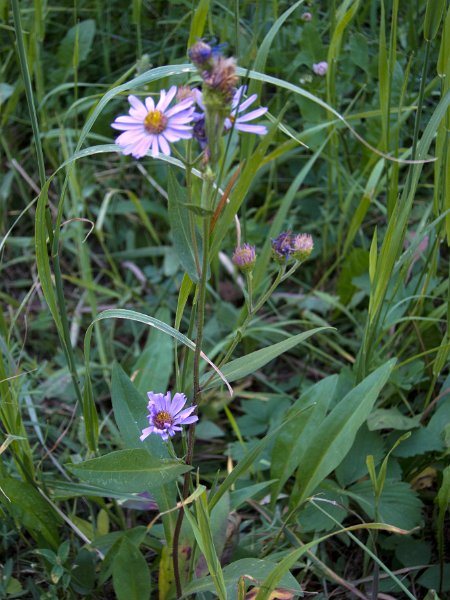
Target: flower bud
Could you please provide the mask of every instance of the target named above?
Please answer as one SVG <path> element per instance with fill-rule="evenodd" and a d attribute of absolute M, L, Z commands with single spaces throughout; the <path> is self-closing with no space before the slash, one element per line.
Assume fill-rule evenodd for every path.
<path fill-rule="evenodd" d="M 305 22 L 309 22 L 311 21 L 313 17 L 311 13 L 312 12 L 305 12 L 301 15 L 301 19 Z"/>
<path fill-rule="evenodd" d="M 313 64 L 312 69 L 315 74 L 321 76 L 325 76 L 328 70 L 328 63 L 325 61 L 321 61 L 321 62 Z"/>
<path fill-rule="evenodd" d="M 289 260 L 291 253 L 291 234 L 288 232 L 283 232 L 271 241 L 272 245 L 272 255 L 275 261 L 281 264 L 285 264 Z"/>
<path fill-rule="evenodd" d="M 200 69 L 205 68 L 212 65 L 213 52 L 213 48 L 208 44 L 202 41 L 197 41 L 188 51 L 188 55 L 192 62 Z"/>
<path fill-rule="evenodd" d="M 232 257 L 232 261 L 240 270 L 244 272 L 248 272 L 252 271 L 256 261 L 256 257 L 255 246 L 246 243 L 241 246 L 237 246 Z"/>
<path fill-rule="evenodd" d="M 313 239 L 310 234 L 298 234 L 293 237 L 291 243 L 291 255 L 295 260 L 303 261 L 307 259 L 310 255 L 314 247 Z"/>

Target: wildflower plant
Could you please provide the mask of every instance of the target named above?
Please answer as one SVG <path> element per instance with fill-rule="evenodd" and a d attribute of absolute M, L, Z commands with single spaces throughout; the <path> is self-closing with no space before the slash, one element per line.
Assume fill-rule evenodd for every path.
<path fill-rule="evenodd" d="M 66 479 L 76 476 L 84 483 L 41 481 L 26 440 L 27 428 L 35 427 L 36 440 L 44 439 L 31 411 L 30 423 L 22 423 L 22 379 L 13 359 L 1 346 L 0 367 L 2 400 L 0 414 L 6 434 L 2 452 L 11 446 L 21 480 L 0 473 L 1 502 L 17 523 L 25 513 L 32 538 L 53 547 L 51 579 L 64 588 L 49 591 L 59 597 L 72 585 L 74 593 L 96 596 L 77 573 L 99 572 L 102 583 L 111 577 L 116 597 L 170 600 L 188 597 L 293 598 L 302 595 L 307 551 L 317 568 L 341 584 L 342 578 L 318 559 L 313 546 L 336 534 L 336 518 L 317 507 L 325 492 L 334 504 L 357 503 L 364 514 L 351 529 L 363 528 L 373 518 L 372 551 L 383 528 L 387 510 L 383 495 L 388 459 L 396 461 L 395 476 L 408 461 L 409 446 L 402 456 L 396 447 L 407 438 L 381 438 L 377 432 L 386 425 L 384 410 L 373 417 L 375 401 L 391 377 L 390 400 L 398 386 L 409 416 L 400 422 L 420 427 L 400 373 L 394 379 L 394 352 L 378 348 L 384 338 L 383 319 L 389 320 L 389 337 L 400 338 L 411 322 L 405 317 L 395 323 L 392 315 L 407 306 L 401 276 L 406 273 L 408 303 L 430 279 L 414 277 L 422 260 L 409 265 L 401 253 L 402 227 L 406 227 L 421 165 L 435 136 L 437 148 L 444 148 L 447 130 L 428 130 L 421 141 L 419 110 L 412 151 L 404 151 L 397 128 L 388 127 L 393 106 L 356 112 L 380 119 L 383 138 L 375 148 L 362 139 L 363 123 L 356 130 L 337 109 L 312 94 L 309 88 L 328 73 L 327 100 L 335 98 L 335 73 L 330 80 L 327 62 L 311 63 L 327 53 L 325 48 L 302 53 L 295 66 L 309 65 L 310 74 L 301 81 L 305 88 L 263 72 L 275 33 L 291 21 L 312 37 L 325 10 L 292 14 L 303 5 L 298 1 L 277 18 L 246 71 L 225 47 L 197 38 L 187 52 L 190 63 L 148 68 L 149 58 L 139 60 L 137 77 L 108 91 L 87 117 L 73 155 L 63 160 L 67 173 L 55 214 L 50 186 L 46 171 L 39 149 L 54 138 L 34 128 L 42 190 L 36 206 L 36 249 L 39 278 L 59 335 L 70 378 L 85 430 L 67 446 L 74 460 L 63 470 Z M 123 157 L 104 172 L 117 179 L 99 207 L 89 204 L 88 211 L 98 219 L 94 232 L 104 253 L 94 278 L 82 239 L 67 247 L 79 258 L 85 292 L 76 307 L 77 320 L 72 327 L 64 304 L 63 284 L 82 281 L 76 273 L 63 276 L 59 259 L 61 230 L 79 233 L 77 218 L 63 222 L 63 195 L 86 198 L 88 187 L 79 186 L 74 162 L 91 154 L 111 156 L 112 150 Z M 75 554 L 65 548 L 61 571 L 57 526 L 35 528 L 33 510 L 54 510 L 54 487 L 72 512 L 64 523 L 82 543 Z M 433 343 L 431 351 L 420 349 L 420 357 L 438 354 L 428 366 L 434 378 L 425 402 L 432 408 L 441 401 L 433 390 L 448 355 L 448 332 L 437 338 L 445 310 L 433 306 L 435 319 L 423 319 Z M 372 161 L 347 173 L 357 152 L 349 142 L 347 159 L 338 168 L 336 124 L 349 130 L 383 161 Z M 317 333 L 318 343 L 303 348 L 283 382 L 267 369 L 261 378 L 254 373 Z M 358 248 L 351 247 L 367 210 L 375 210 L 386 197 L 387 207 L 372 223 L 389 228 L 381 249 L 376 232 Z M 114 144 L 82 148 L 94 122 L 107 105 Z M 327 325 L 342 317 L 361 330 L 362 342 L 338 343 Z M 401 202 L 397 201 L 398 179 L 388 195 L 378 194 L 387 180 L 401 171 L 388 168 L 391 159 L 411 167 Z M 301 169 L 290 187 L 286 182 L 298 166 L 301 134 L 294 128 L 312 115 L 310 158 L 300 155 Z M 354 193 L 368 188 L 379 200 L 369 204 L 365 195 L 354 216 L 348 217 L 356 203 L 351 193 L 334 203 L 334 194 L 342 194 L 348 180 Z M 88 309 L 95 315 L 84 336 L 84 368 L 77 365 L 79 321 Z M 125 327 L 118 353 L 101 334 L 108 320 Z M 77 498 L 87 492 L 96 502 L 88 520 L 74 520 Z M 322 190 L 308 184 L 318 174 L 328 185 L 324 209 L 315 202 L 295 203 Z M 446 233 L 429 227 L 424 252 L 435 252 Z M 190 40 L 201 34 L 207 3 L 200 3 L 194 17 Z M 108 276 L 114 283 L 103 311 L 94 298 Z M 357 3 L 347 11 L 335 10 L 341 34 L 358 10 Z M 351 41 L 361 65 L 365 63 L 368 87 L 372 62 L 363 58 L 360 35 Z M 325 293 L 330 272 L 339 281 L 337 294 Z M 8 113 L 21 89 L 3 85 L 2 94 L 14 93 L 7 105 Z M 244 501 L 254 514 L 240 525 L 238 514 Z M 414 520 L 395 526 L 404 536 L 418 525 Z M 328 169 L 320 167 L 319 138 L 326 148 Z M 23 62 L 28 102 L 33 106 L 31 80 Z M 59 439 L 52 449 L 43 446 L 46 460 L 55 462 Z M 444 523 L 446 497 L 438 497 L 439 523 Z M 417 107 L 416 96 L 401 106 L 406 116 Z M 364 304 L 371 316 L 363 328 L 358 310 Z M 380 468 L 370 453 L 373 439 L 378 457 L 387 451 Z M 367 556 L 378 558 L 371 585 L 376 591 L 379 568 L 378 551 Z M 435 195 L 433 218 L 438 216 L 444 194 Z M 113 194 L 126 196 L 109 215 Z M 281 93 L 294 95 L 301 101 L 280 103 Z M 407 251 L 412 258 L 420 242 L 420 232 Z M 307 529 L 318 516 L 326 521 L 318 530 Z M 289 104 L 289 126 L 277 108 Z M 328 372 L 342 360 L 343 378 Z M 449 102 L 441 100 L 436 115 L 446 115 Z M 335 43 L 328 57 L 346 47 L 340 38 Z M 47 105 L 40 97 L 39 110 L 30 112 L 32 121 Z M 370 559 L 363 567 L 361 581 L 368 581 Z M 9 338 L 11 331 L 2 320 L 0 336 Z M 380 266 L 397 277 L 392 287 Z M 397 95 L 381 87 L 387 104 Z M 17 497 L 29 504 L 14 513 Z M 309 355 L 318 356 L 319 367 L 308 365 Z M 392 148 L 401 149 L 406 159 L 391 156 Z M 120 214 L 117 237 L 110 224 Z M 429 21 L 426 28 L 430 44 L 435 36 Z M 330 120 L 318 126 L 311 105 L 321 118 Z M 128 225 L 131 204 L 136 234 Z M 145 327 L 151 331 L 148 339 L 136 336 Z M 353 581 L 346 591 L 362 596 Z M 401 499 L 406 490 L 389 482 Z M 6 199 L 11 181 L 6 180 L 1 192 Z M 446 457 L 444 443 L 434 464 Z M 359 461 L 344 463 L 348 452 Z M 99 423 L 97 408 L 107 407 Z M 36 78 L 40 86 L 43 79 L 37 65 Z M 358 298 L 344 299 L 357 288 Z M 110 397 L 117 428 L 110 417 Z M 435 167 L 441 178 L 444 161 Z M 444 212 L 435 222 L 444 227 Z M 440 73 L 444 86 L 450 74 Z"/>
<path fill-rule="evenodd" d="M 172 144 L 180 143 L 176 155 L 183 164 L 186 172 L 186 184 L 184 189 L 172 175 L 169 179 L 169 210 L 175 201 L 187 225 L 189 234 L 181 250 L 180 261 L 188 267 L 187 273 L 197 285 L 195 310 L 196 332 L 191 383 L 188 379 L 188 371 L 184 367 L 177 379 L 178 392 L 172 397 L 170 392 L 148 392 L 147 426 L 141 425 L 140 442 L 154 445 L 156 438 L 168 445 L 167 453 L 179 462 L 177 434 L 182 437 L 184 452 L 183 464 L 190 468 L 194 459 L 195 424 L 201 419 L 203 403 L 203 389 L 217 376 L 226 380 L 220 369 L 229 362 L 245 330 L 258 311 L 263 307 L 277 287 L 294 269 L 286 273 L 285 263 L 293 256 L 296 268 L 312 251 L 312 239 L 308 236 L 296 236 L 281 234 L 277 239 L 275 254 L 282 256 L 283 262 L 268 288 L 260 296 L 254 294 L 252 272 L 257 262 L 256 246 L 247 242 L 241 243 L 241 232 L 238 215 L 235 215 L 237 243 L 231 261 L 246 276 L 245 303 L 245 315 L 240 328 L 225 347 L 213 373 L 202 380 L 200 373 L 200 363 L 203 353 L 207 282 L 212 258 L 212 234 L 226 208 L 227 192 L 220 192 L 219 185 L 224 162 L 223 137 L 234 131 L 240 135 L 254 134 L 263 138 L 268 134 L 267 126 L 258 122 L 267 112 L 267 106 L 256 106 L 259 97 L 254 93 L 247 96 L 247 85 L 238 85 L 235 58 L 223 56 L 222 47 L 214 47 L 203 41 L 197 41 L 188 53 L 196 69 L 202 85 L 170 87 L 168 91 L 162 89 L 156 99 L 148 95 L 141 101 L 135 94 L 128 97 L 130 105 L 129 114 L 118 116 L 112 123 L 113 128 L 122 132 L 115 141 L 123 153 L 139 160 L 150 154 L 151 160 L 171 156 Z M 170 543 L 173 547 L 173 571 L 177 598 L 183 594 L 183 575 L 180 563 L 182 559 L 180 546 L 183 518 L 186 511 L 181 509 L 178 514 Z M 202 172 L 202 190 L 198 204 L 194 207 L 191 186 L 193 164 L 199 164 Z M 181 491 L 181 501 L 189 496 L 192 485 L 191 473 L 186 471 Z M 184 257 L 188 248 L 193 252 L 194 260 L 189 266 Z M 181 199 L 185 196 L 184 209 Z M 199 223 L 202 231 L 197 233 Z"/>

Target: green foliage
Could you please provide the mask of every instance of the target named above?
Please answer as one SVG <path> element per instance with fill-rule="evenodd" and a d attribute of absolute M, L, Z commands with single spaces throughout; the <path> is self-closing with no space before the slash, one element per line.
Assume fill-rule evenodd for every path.
<path fill-rule="evenodd" d="M 444 598 L 449 586 L 446 528 L 450 486 L 449 271 L 450 213 L 450 8 L 448 0 L 299 2 L 133 1 L 129 6 L 119 2 L 0 2 L 2 24 L 0 102 L 0 267 L 2 275 L 0 325 L 0 508 L 2 524 L 1 598 L 60 598 L 229 598 L 319 595 L 401 594 L 407 597 Z M 261 137 L 236 131 L 220 140 L 221 165 L 208 164 L 195 139 L 172 147 L 172 155 L 138 160 L 122 155 L 109 123 L 127 110 L 126 95 L 153 96 L 173 85 L 199 87 L 201 75 L 188 61 L 185 50 L 201 39 L 236 57 L 240 80 L 269 112 L 261 118 L 270 131 Z M 138 439 L 148 423 L 147 392 L 183 392 L 199 406 L 196 433 L 180 432 L 166 445 L 158 435 Z M 284 231 L 312 233 L 315 242 L 312 256 L 288 275 L 272 261 L 271 240 Z M 257 246 L 253 275 L 244 281 L 230 263 L 238 240 Z M 324 77 L 314 73 L 312 64 L 328 60 L 328 70 Z M 177 555 L 182 593 L 178 593 L 173 557 Z M 408 568 L 408 580 L 394 574 Z M 352 556 L 351 572 L 342 556 Z"/>
<path fill-rule="evenodd" d="M 138 448 L 115 451 L 98 458 L 91 459 L 75 465 L 69 465 L 68 468 L 84 481 L 92 484 L 96 484 L 109 490 L 123 492 L 143 492 L 170 482 L 183 473 L 189 470 L 188 466 L 172 459 L 160 459 L 149 454 L 146 449 Z"/>

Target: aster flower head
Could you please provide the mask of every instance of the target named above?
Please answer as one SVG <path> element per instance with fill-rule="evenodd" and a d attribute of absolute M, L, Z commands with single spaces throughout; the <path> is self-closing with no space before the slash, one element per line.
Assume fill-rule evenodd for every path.
<path fill-rule="evenodd" d="M 232 261 L 241 271 L 246 272 L 250 272 L 253 268 L 256 261 L 256 255 L 255 246 L 245 243 L 241 246 L 237 246 L 232 257 Z"/>
<path fill-rule="evenodd" d="M 302 261 L 306 260 L 310 255 L 314 247 L 313 239 L 311 235 L 304 233 L 293 235 L 291 242 L 291 254 L 293 258 L 297 260 Z"/>
<path fill-rule="evenodd" d="M 281 232 L 276 238 L 271 240 L 272 246 L 272 253 L 273 257 L 278 263 L 283 264 L 287 262 L 291 256 L 292 252 L 292 245 L 291 247 L 292 236 L 290 232 Z"/>
<path fill-rule="evenodd" d="M 160 393 L 148 392 L 149 403 L 147 407 L 149 412 L 147 418 L 149 422 L 149 427 L 143 429 L 139 440 L 143 441 L 151 434 L 156 434 L 161 436 L 163 440 L 167 440 L 170 436 L 174 436 L 176 432 L 183 430 L 181 425 L 187 425 L 198 421 L 198 417 L 192 414 L 198 406 L 192 405 L 186 409 L 182 410 L 187 401 L 186 396 L 181 393 L 175 393 L 172 400 L 170 391 L 165 394 Z"/>
<path fill-rule="evenodd" d="M 267 128 L 262 125 L 249 124 L 249 122 L 263 115 L 268 111 L 267 107 L 261 107 L 240 116 L 238 116 L 256 101 L 258 95 L 254 94 L 245 100 L 242 98 L 246 91 L 246 86 L 241 86 L 235 93 L 231 105 L 231 110 L 225 119 L 224 124 L 224 131 L 227 132 L 233 128 L 239 131 L 263 135 L 267 134 Z M 203 93 L 198 89 L 193 90 L 196 104 L 201 111 L 196 111 L 193 116 L 194 122 L 200 122 L 205 119 L 205 108 L 203 100 Z"/>
<path fill-rule="evenodd" d="M 325 76 L 328 70 L 328 63 L 325 61 L 321 61 L 321 62 L 313 64 L 312 69 L 315 74 L 321 76 Z"/>
<path fill-rule="evenodd" d="M 126 155 L 130 154 L 137 158 L 144 157 L 150 149 L 152 157 L 156 158 L 160 152 L 168 157 L 171 153 L 169 144 L 184 139 L 190 139 L 192 135 L 192 128 L 189 124 L 192 120 L 192 116 L 195 110 L 193 104 L 195 100 L 191 97 L 187 98 L 169 108 L 169 107 L 177 92 L 177 87 L 173 86 L 167 92 L 161 89 L 159 101 L 156 105 L 152 97 L 147 97 L 144 103 L 132 94 L 127 98 L 131 106 L 128 115 L 118 116 L 111 125 L 114 129 L 124 131 L 117 137 L 116 142 L 123 150 Z"/>
<path fill-rule="evenodd" d="M 267 132 L 267 128 L 262 125 L 249 124 L 249 122 L 263 115 L 268 111 L 267 107 L 260 107 L 245 114 L 239 115 L 255 102 L 257 98 L 257 94 L 253 94 L 248 98 L 243 101 L 243 97 L 247 90 L 247 86 L 241 86 L 234 94 L 232 102 L 232 109 L 230 115 L 225 119 L 224 126 L 226 131 L 230 130 L 233 127 L 239 131 L 252 133 L 260 135 L 265 135 Z"/>

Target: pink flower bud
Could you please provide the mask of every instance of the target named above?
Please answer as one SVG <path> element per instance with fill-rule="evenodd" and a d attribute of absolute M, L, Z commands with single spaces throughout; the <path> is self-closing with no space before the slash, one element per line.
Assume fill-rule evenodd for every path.
<path fill-rule="evenodd" d="M 321 76 L 325 76 L 328 70 L 328 63 L 325 61 L 321 61 L 321 62 L 313 64 L 312 69 L 315 74 Z"/>

